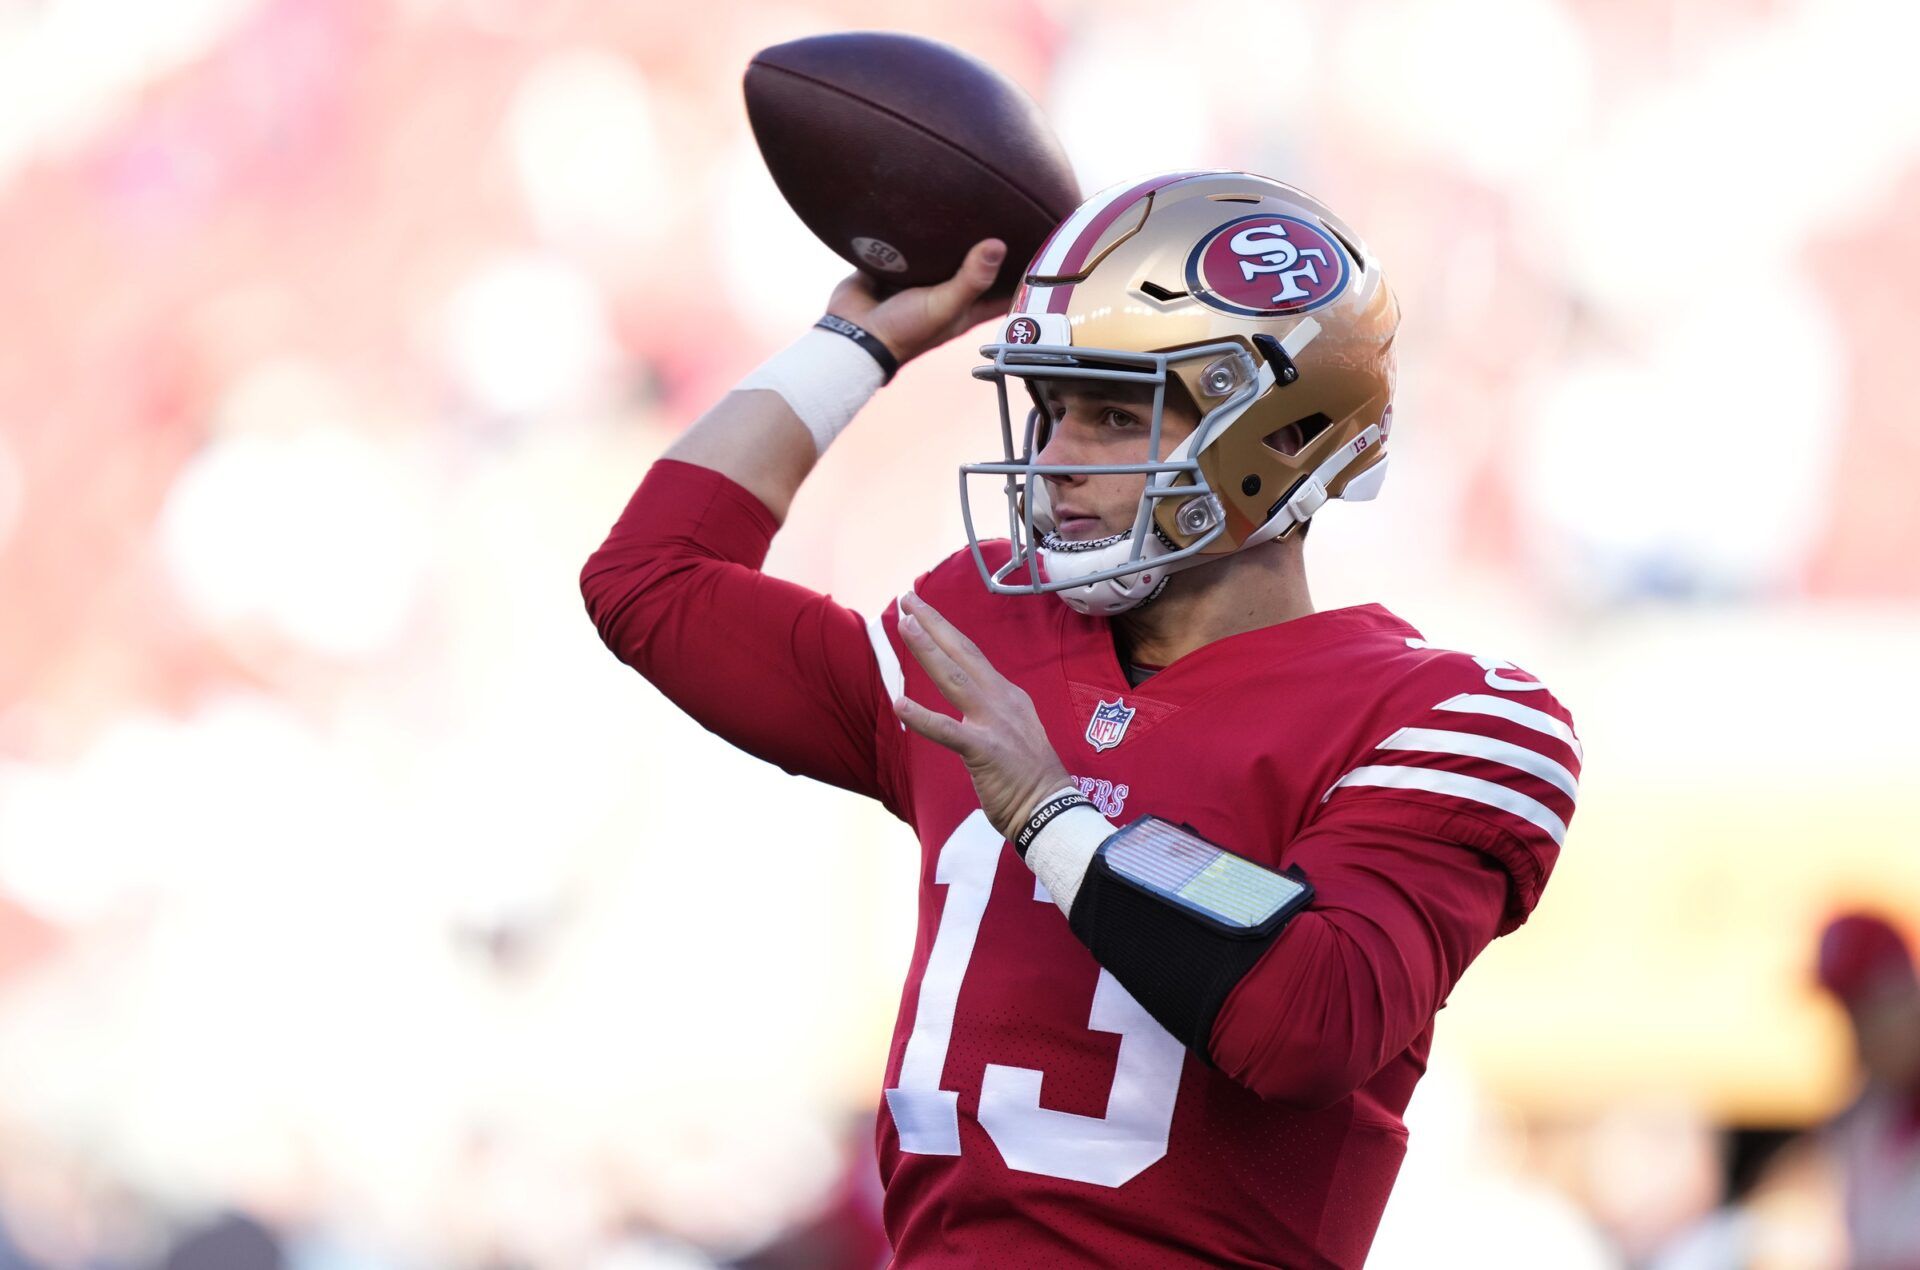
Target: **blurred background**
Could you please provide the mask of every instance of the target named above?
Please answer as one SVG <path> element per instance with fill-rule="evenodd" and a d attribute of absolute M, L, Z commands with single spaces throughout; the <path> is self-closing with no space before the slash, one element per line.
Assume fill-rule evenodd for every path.
<path fill-rule="evenodd" d="M 605 0 L 0 0 L 0 1267 L 644 1267 L 872 1265 L 872 1112 L 912 935 L 915 844 L 883 811 L 744 759 L 679 716 L 598 644 L 575 578 L 651 460 L 703 407 L 816 316 L 843 266 L 786 211 L 751 145 L 738 80 L 758 47 L 832 28 L 889 27 L 946 39 L 1001 67 L 1049 111 L 1088 190 L 1156 167 L 1242 166 L 1304 185 L 1342 212 L 1384 260 L 1404 308 L 1394 476 L 1380 502 L 1328 512 L 1308 554 L 1322 607 L 1380 599 L 1444 644 L 1511 658 L 1551 683 L 1579 718 L 1589 757 L 1578 823 L 1536 918 L 1484 954 L 1443 1014 L 1401 1181 L 1375 1249 L 1375 1266 L 1845 1265 L 1841 1154 L 1822 1127 L 1857 1091 L 1849 1017 L 1814 982 L 1820 928 L 1846 907 L 1920 924 L 1920 821 L 1908 781 L 1920 755 L 1920 428 L 1920 101 L 1909 67 L 1920 15 L 1882 0 L 897 0 L 893 3 Z M 966 339 L 913 364 L 834 448 L 802 495 L 768 566 L 870 613 L 961 540 L 953 467 L 998 452 L 992 403 Z M 684 897 L 709 879 L 707 805 L 762 807 L 786 832 L 737 842 L 740 917 L 719 931 Z"/>

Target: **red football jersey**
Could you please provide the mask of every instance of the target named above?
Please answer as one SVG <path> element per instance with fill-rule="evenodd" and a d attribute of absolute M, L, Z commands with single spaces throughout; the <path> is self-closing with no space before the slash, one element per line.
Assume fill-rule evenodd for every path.
<path fill-rule="evenodd" d="M 1090 954 L 1028 869 L 986 821 L 961 760 L 902 728 L 889 706 L 893 691 L 952 713 L 897 637 L 895 611 L 868 622 L 829 599 L 758 573 L 776 522 L 744 489 L 707 469 L 662 461 L 582 575 L 589 608 L 609 646 L 711 729 L 781 766 L 877 797 L 915 829 L 922 845 L 919 930 L 890 1055 L 878 1131 L 887 1228 L 899 1266 L 1359 1266 L 1406 1148 L 1401 1115 L 1424 1065 L 1435 1011 L 1479 949 L 1526 918 L 1548 877 L 1572 813 L 1580 754 L 1568 714 L 1537 681 L 1505 663 L 1428 647 L 1415 630 L 1377 605 L 1319 613 L 1207 644 L 1134 688 L 1123 674 L 1107 620 L 1080 615 L 1052 596 L 991 596 L 964 551 L 916 581 L 915 589 L 1030 695 L 1054 746 L 1083 789 L 1117 824 L 1155 814 L 1270 867 L 1300 866 L 1318 893 L 1225 1002 L 1206 1058 L 1175 1041 Z"/>

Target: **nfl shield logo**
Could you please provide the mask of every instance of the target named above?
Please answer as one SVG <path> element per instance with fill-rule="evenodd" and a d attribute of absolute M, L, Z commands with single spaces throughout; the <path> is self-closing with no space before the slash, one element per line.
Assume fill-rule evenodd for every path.
<path fill-rule="evenodd" d="M 1115 747 L 1123 740 L 1129 724 L 1136 713 L 1136 709 L 1124 705 L 1124 698 L 1110 702 L 1101 701 L 1097 705 L 1085 734 L 1086 739 L 1096 752 Z"/>

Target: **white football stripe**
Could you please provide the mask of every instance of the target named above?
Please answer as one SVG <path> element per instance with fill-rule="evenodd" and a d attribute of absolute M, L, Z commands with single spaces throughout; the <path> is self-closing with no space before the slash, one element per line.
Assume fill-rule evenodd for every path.
<path fill-rule="evenodd" d="M 881 615 L 877 615 L 867 621 L 866 626 L 868 637 L 874 652 L 883 683 L 889 693 L 889 701 L 904 694 L 904 673 L 900 662 L 884 630 Z M 899 725 L 904 731 L 905 725 L 902 720 Z"/>
<path fill-rule="evenodd" d="M 1483 694 L 1461 694 L 1436 705 L 1435 710 L 1482 714 L 1499 717 L 1544 734 L 1555 737 L 1567 744 L 1578 758 L 1585 759 L 1582 747 L 1572 728 L 1553 715 L 1502 697 Z"/>
<path fill-rule="evenodd" d="M 1436 729 L 1402 728 L 1380 744 L 1381 750 L 1406 750 L 1458 755 L 1483 759 L 1513 767 L 1555 785 L 1571 798 L 1577 798 L 1577 780 L 1566 767 L 1528 748 L 1479 734 Z"/>
<path fill-rule="evenodd" d="M 1034 270 L 1037 275 L 1048 276 L 1056 273 L 1084 230 L 1113 201 L 1142 183 L 1136 178 L 1114 184 L 1099 192 L 1082 204 L 1067 220 L 1054 237 Z"/>
<path fill-rule="evenodd" d="M 1563 844 L 1566 824 L 1549 809 L 1537 801 L 1498 784 L 1458 774 L 1423 768 L 1385 765 L 1360 767 L 1342 777 L 1333 787 L 1364 786 L 1416 790 L 1452 796 L 1486 805 L 1523 819 L 1547 832 L 1556 844 Z"/>
<path fill-rule="evenodd" d="M 1037 276 L 1051 276 L 1056 274 L 1082 233 L 1101 212 L 1115 199 L 1134 189 L 1141 181 L 1135 179 L 1116 183 L 1097 193 L 1076 209 L 1052 237 L 1040 258 L 1034 262 L 1030 272 Z M 1054 287 L 1037 286 L 1029 289 L 1022 311 L 1037 314 L 1047 311 Z"/>

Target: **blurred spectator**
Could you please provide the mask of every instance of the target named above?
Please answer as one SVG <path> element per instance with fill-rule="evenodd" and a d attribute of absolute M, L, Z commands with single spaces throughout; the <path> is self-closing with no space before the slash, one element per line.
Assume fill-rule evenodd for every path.
<path fill-rule="evenodd" d="M 1843 1265 L 1845 1238 L 1838 1215 L 1832 1164 L 1815 1135 L 1801 1131 L 1748 1130 L 1729 1133 L 1728 1202 L 1679 1234 L 1646 1263 L 1650 1270 L 1782 1270 Z"/>
<path fill-rule="evenodd" d="M 162 1262 L 162 1270 L 284 1270 L 288 1263 L 282 1240 L 275 1232 L 252 1217 L 238 1213 L 227 1213 L 189 1231 L 178 1240 Z"/>
<path fill-rule="evenodd" d="M 1848 1226 L 1853 1245 L 1853 1263 L 1865 1270 L 1920 1270 L 1920 984 L 1907 942 L 1898 930 L 1879 916 L 1855 912 L 1832 920 L 1821 938 L 1818 960 L 1819 983 L 1845 1006 L 1852 1029 L 1862 1085 L 1858 1098 L 1833 1123 L 1830 1136 L 1843 1172 Z"/>

